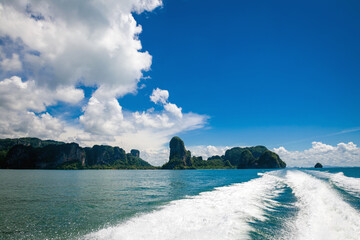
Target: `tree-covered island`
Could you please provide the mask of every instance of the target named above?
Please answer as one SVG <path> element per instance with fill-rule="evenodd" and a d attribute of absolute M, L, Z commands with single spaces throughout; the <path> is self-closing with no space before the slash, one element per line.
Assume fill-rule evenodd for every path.
<path fill-rule="evenodd" d="M 221 156 L 213 156 L 204 161 L 202 157 L 191 156 L 191 152 L 186 150 L 184 142 L 178 137 L 173 137 L 170 142 L 170 152 L 169 161 L 160 168 L 153 166 L 144 160 L 140 158 L 140 150 L 133 149 L 127 154 L 123 148 L 101 145 L 94 145 L 92 148 L 88 147 L 83 148 L 76 143 L 67 143 L 50 140 L 43 140 L 35 138 L 0 139 L 0 168 L 7 169 L 235 169 L 286 168 L 286 163 L 281 160 L 277 154 L 269 150 L 263 146 L 247 147 L 243 148 L 239 147 L 235 147 L 228 150 Z"/>
<path fill-rule="evenodd" d="M 240 147 L 235 147 L 230 149 L 225 152 L 225 155 L 219 156 L 213 156 L 204 161 L 202 157 L 191 156 L 191 151 L 186 150 L 184 142 L 178 137 L 173 137 L 170 142 L 170 152 L 169 161 L 162 166 L 163 169 L 236 169 L 234 168 L 243 169 L 263 169 L 284 168 L 286 167 L 286 163 L 282 161 L 278 155 L 263 146 L 247 147 L 242 148 Z"/>
<path fill-rule="evenodd" d="M 76 143 L 67 143 L 48 140 L 41 140 L 37 138 L 20 138 L 16 139 L 0 139 L 0 168 L 15 169 L 154 169 L 156 168 L 140 158 L 140 152 L 134 148 L 130 153 L 126 153 L 122 148 L 103 145 L 94 145 L 92 148 L 88 147 L 83 148 Z"/>

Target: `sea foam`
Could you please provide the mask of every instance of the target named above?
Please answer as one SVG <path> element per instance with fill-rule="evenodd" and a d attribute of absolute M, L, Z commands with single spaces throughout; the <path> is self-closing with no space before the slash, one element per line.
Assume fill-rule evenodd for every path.
<path fill-rule="evenodd" d="M 255 221 L 266 221 L 265 210 L 270 209 L 276 203 L 273 199 L 282 192 L 283 185 L 276 176 L 264 174 L 260 177 L 244 183 L 234 184 L 230 186 L 217 188 L 210 192 L 204 192 L 199 195 L 171 202 L 159 210 L 133 218 L 117 226 L 107 228 L 89 234 L 84 237 L 86 239 L 121 239 L 125 240 L 132 239 L 199 239 L 213 240 L 224 239 L 249 239 L 249 232 L 253 230 L 251 223 Z"/>
<path fill-rule="evenodd" d="M 285 239 L 301 239 L 308 240 L 315 239 L 319 240 L 352 239 L 359 239 L 360 227 L 360 216 L 358 212 L 342 199 L 336 190 L 332 188 L 330 184 L 322 180 L 303 172 L 290 170 L 286 173 L 285 181 L 292 189 L 297 199 L 296 205 L 297 204 L 299 211 L 292 224 L 292 229 L 290 228 L 289 236 L 285 237 Z"/>
<path fill-rule="evenodd" d="M 313 171 L 309 170 L 306 172 L 308 172 L 313 175 L 318 177 L 327 179 L 335 185 L 340 188 L 352 195 L 358 198 L 360 198 L 360 179 L 358 178 L 349 177 L 345 176 L 343 172 L 333 173 L 324 172 L 320 171 Z"/>

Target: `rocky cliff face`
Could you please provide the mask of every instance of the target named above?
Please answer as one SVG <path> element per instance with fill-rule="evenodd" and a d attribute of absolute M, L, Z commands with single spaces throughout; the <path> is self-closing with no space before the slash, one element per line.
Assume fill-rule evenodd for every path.
<path fill-rule="evenodd" d="M 78 144 L 74 143 L 67 143 L 69 144 L 53 145 L 49 145 L 42 148 L 36 148 L 36 154 L 37 158 L 36 161 L 35 168 L 46 169 L 52 168 L 56 168 L 59 166 L 64 164 L 76 162 L 83 167 L 86 165 L 86 155 L 84 149 L 79 146 Z"/>
<path fill-rule="evenodd" d="M 38 148 L 47 146 L 52 145 L 58 145 L 65 144 L 64 142 L 60 142 L 51 140 L 43 140 L 36 138 L 20 138 L 12 139 L 6 138 L 8 139 L 0 139 L 0 168 L 4 168 L 8 165 L 6 161 L 6 156 L 9 151 L 14 147 L 17 145 L 25 146 L 29 147 Z M 24 152 L 24 154 L 34 154 L 31 150 L 19 147 L 15 148 L 17 149 L 20 158 L 21 157 L 26 158 L 26 155 L 22 156 L 19 152 Z M 10 160 L 12 165 L 13 164 L 20 167 L 21 163 L 19 159 L 15 158 Z M 30 168 L 29 166 L 36 167 L 32 165 L 32 164 L 30 160 L 26 160 L 26 162 L 23 158 L 24 162 L 24 166 L 28 166 L 26 168 Z M 18 160 L 18 164 L 14 163 Z M 31 158 L 33 159 L 33 155 Z M 13 154 L 15 154 L 14 151 Z"/>
<path fill-rule="evenodd" d="M 183 169 L 183 168 L 191 166 L 191 152 L 186 150 L 184 143 L 179 137 L 173 137 L 170 142 L 169 144 L 170 150 L 169 162 L 165 164 L 164 164 L 162 168 L 167 169 Z"/>
<path fill-rule="evenodd" d="M 122 148 L 103 145 L 95 145 L 91 148 L 85 148 L 87 163 L 88 166 L 95 165 L 112 164 L 117 160 L 125 162 L 126 157 L 126 153 Z"/>
<path fill-rule="evenodd" d="M 43 142 L 39 139 L 30 139 L 32 142 L 15 139 L 6 139 L 5 143 L 4 145 L 0 138 L 0 149 L 9 149 L 1 151 L 6 153 L 0 160 L 0 168 L 21 169 L 53 169 L 58 168 L 62 169 L 97 168 L 103 167 L 112 168 L 151 168 L 152 166 L 145 161 L 139 158 L 140 153 L 138 150 L 135 156 L 128 154 L 122 149 L 118 147 L 104 146 L 95 145 L 91 148 L 83 148 L 75 143 L 64 143 L 48 140 Z M 20 143 L 25 143 L 23 144 L 12 145 L 15 143 Z"/>
<path fill-rule="evenodd" d="M 6 156 L 6 160 L 3 164 L 2 168 L 19 169 L 23 168 L 26 169 L 34 169 L 35 167 L 35 163 L 34 159 L 36 158 L 36 154 L 33 147 L 29 146 L 21 145 L 16 145 L 10 149 Z"/>
<path fill-rule="evenodd" d="M 137 157 L 139 158 L 140 156 L 140 151 L 136 149 L 132 149 L 130 152 L 132 156 Z"/>
<path fill-rule="evenodd" d="M 181 160 L 185 165 L 186 159 L 186 151 L 184 143 L 179 137 L 173 137 L 170 142 L 169 145 L 170 149 L 170 153 L 169 160 L 177 159 Z"/>
<path fill-rule="evenodd" d="M 78 162 L 81 166 L 85 166 L 86 163 L 85 152 L 78 144 L 74 143 L 69 144 L 53 145 L 48 145 L 44 147 L 40 148 L 35 148 L 31 146 L 17 145 L 10 149 L 6 156 L 6 163 L 5 168 L 16 169 L 22 168 L 25 169 L 53 169 L 63 164 L 70 162 Z"/>

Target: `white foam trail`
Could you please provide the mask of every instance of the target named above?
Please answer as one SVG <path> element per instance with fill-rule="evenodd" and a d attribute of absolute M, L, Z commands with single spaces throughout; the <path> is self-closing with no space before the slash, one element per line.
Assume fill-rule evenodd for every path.
<path fill-rule="evenodd" d="M 360 198 L 360 179 L 358 178 L 348 177 L 343 174 L 343 172 L 335 173 L 331 173 L 319 171 L 313 171 L 309 170 L 307 171 L 313 175 L 323 178 L 329 179 L 329 181 L 336 185 L 338 187 L 344 190 L 354 196 Z"/>
<path fill-rule="evenodd" d="M 168 239 L 204 239 L 208 240 L 231 239 L 249 239 L 249 233 L 252 229 L 249 223 L 258 220 L 262 221 L 266 219 L 264 209 L 270 209 L 276 202 L 272 201 L 282 190 L 283 185 L 279 181 L 277 177 L 264 174 L 262 177 L 244 183 L 236 184 L 226 187 L 218 188 L 210 192 L 204 192 L 197 196 L 171 202 L 170 204 L 161 209 L 148 214 L 133 218 L 126 222 L 117 226 L 107 228 L 90 234 L 84 237 L 86 239 L 120 239 L 124 240 L 133 239 L 155 239 L 159 240 Z"/>
<path fill-rule="evenodd" d="M 298 215 L 292 225 L 292 231 L 290 231 L 290 236 L 284 237 L 287 239 L 300 239 L 309 240 L 313 239 L 320 240 L 359 239 L 360 229 L 360 216 L 358 212 L 348 204 L 344 202 L 338 193 L 326 182 L 303 172 L 297 171 L 288 171 L 285 180 L 292 189 L 298 200 L 296 203 L 299 209 Z"/>

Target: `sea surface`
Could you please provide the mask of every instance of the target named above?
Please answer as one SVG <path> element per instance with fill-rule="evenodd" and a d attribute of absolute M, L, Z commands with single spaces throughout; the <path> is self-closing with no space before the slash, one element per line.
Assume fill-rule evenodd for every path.
<path fill-rule="evenodd" d="M 289 169 L 280 170 L 92 170 L 0 170 L 0 239 L 77 239 L 81 240 L 104 239 L 147 239 L 152 240 L 179 239 L 204 239 L 208 240 L 235 239 L 322 239 L 326 240 L 339 239 L 360 239 L 360 168 L 298 169 Z"/>

